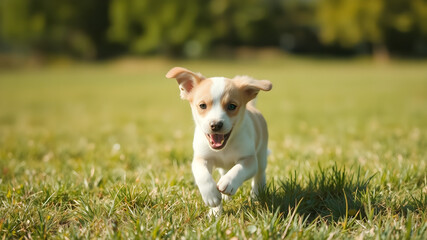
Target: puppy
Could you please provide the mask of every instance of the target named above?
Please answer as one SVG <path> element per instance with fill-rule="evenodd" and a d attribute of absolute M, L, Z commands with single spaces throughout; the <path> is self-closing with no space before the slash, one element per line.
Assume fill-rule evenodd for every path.
<path fill-rule="evenodd" d="M 254 99 L 260 90 L 267 91 L 271 90 L 272 86 L 271 82 L 266 80 L 256 80 L 246 76 L 237 76 L 232 79 L 221 77 L 207 78 L 198 73 L 192 72 L 184 68 L 174 67 L 166 74 L 166 78 L 176 78 L 179 85 L 181 98 L 189 101 L 195 123 L 195 130 L 193 144 L 194 154 L 192 169 L 195 180 L 204 201 L 211 208 L 209 215 L 219 215 L 222 211 L 221 199 L 228 200 L 230 196 L 234 195 L 243 182 L 252 178 L 252 195 L 256 197 L 259 189 L 264 187 L 266 183 L 265 171 L 267 163 L 267 152 L 268 134 L 266 121 L 254 105 Z M 212 174 L 214 167 L 218 169 L 221 176 L 217 184 L 213 179 Z"/>

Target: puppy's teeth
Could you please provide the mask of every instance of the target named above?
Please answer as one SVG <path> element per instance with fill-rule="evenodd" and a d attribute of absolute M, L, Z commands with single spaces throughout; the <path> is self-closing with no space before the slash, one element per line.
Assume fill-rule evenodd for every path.
<path fill-rule="evenodd" d="M 224 140 L 222 140 L 220 144 L 222 145 L 224 142 Z"/>

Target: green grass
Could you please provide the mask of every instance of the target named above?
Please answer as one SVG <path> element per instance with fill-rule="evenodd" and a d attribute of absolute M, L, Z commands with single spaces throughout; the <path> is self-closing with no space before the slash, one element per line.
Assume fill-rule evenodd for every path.
<path fill-rule="evenodd" d="M 396 61 L 380 64 L 365 60 L 335 60 L 281 58 L 257 60 L 168 61 L 159 59 L 125 60 L 108 63 L 59 66 L 36 69 L 0 70 L 0 238 L 108 238 L 191 238 L 248 238 L 335 239 L 339 238 L 398 239 L 426 239 L 427 233 L 427 61 Z M 231 76 L 243 74 L 273 81 L 273 91 L 259 94 L 258 105 L 269 123 L 271 153 L 267 173 L 269 186 L 255 201 L 249 198 L 250 184 L 244 183 L 233 200 L 224 204 L 224 213 L 219 219 L 209 219 L 200 195 L 193 181 L 191 170 L 193 122 L 188 104 L 180 99 L 176 81 L 164 78 L 166 72 L 176 64 L 210 76 Z"/>

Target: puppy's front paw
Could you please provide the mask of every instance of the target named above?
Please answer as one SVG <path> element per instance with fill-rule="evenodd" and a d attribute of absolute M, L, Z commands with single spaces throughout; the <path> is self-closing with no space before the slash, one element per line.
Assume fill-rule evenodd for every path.
<path fill-rule="evenodd" d="M 203 188 L 200 189 L 202 197 L 206 205 L 207 205 L 210 207 L 216 207 L 220 205 L 221 203 L 221 194 L 215 187 L 215 185 L 212 186 Z"/>
<path fill-rule="evenodd" d="M 211 220 L 212 219 L 216 217 L 218 217 L 222 214 L 223 208 L 222 209 L 222 204 L 219 205 L 219 206 L 211 208 L 209 211 L 208 216 Z"/>
<path fill-rule="evenodd" d="M 221 177 L 217 184 L 217 189 L 222 193 L 228 195 L 233 195 L 236 193 L 237 189 L 240 185 L 235 183 L 235 181 L 234 181 L 226 175 L 225 175 Z"/>

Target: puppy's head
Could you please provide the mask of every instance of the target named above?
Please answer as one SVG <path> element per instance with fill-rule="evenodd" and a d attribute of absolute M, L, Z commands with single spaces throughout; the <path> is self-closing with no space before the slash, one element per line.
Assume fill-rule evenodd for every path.
<path fill-rule="evenodd" d="M 198 73 L 195 73 L 183 68 L 176 67 L 171 69 L 166 75 L 167 78 L 176 78 L 181 94 L 181 98 L 189 101 L 195 122 L 201 129 L 204 133 L 211 149 L 216 150 L 220 150 L 225 147 L 234 129 L 243 117 L 247 104 L 250 100 L 254 99 L 260 90 L 269 91 L 272 87 L 271 81 L 263 80 L 256 80 L 246 76 L 237 76 L 232 79 L 221 77 L 217 77 L 207 78 Z"/>

